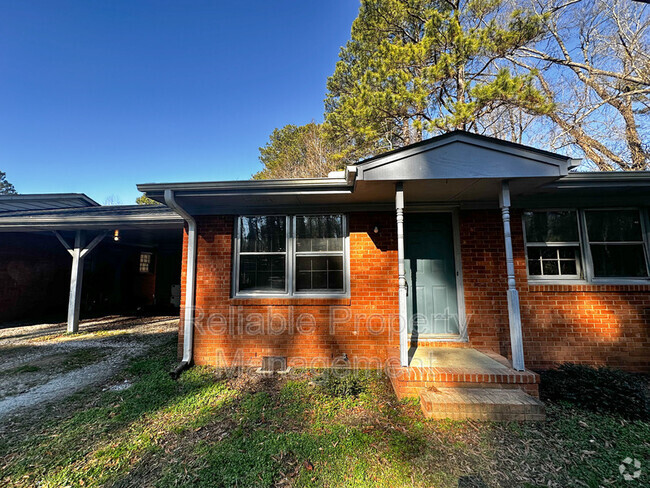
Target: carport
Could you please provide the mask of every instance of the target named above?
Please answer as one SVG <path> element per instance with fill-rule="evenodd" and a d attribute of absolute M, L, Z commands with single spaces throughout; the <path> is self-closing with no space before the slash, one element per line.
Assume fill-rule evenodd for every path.
<path fill-rule="evenodd" d="M 170 310 L 179 306 L 183 219 L 164 205 L 95 206 L 6 211 L 0 212 L 0 321 L 22 319 L 48 313 L 63 313 L 67 304 L 67 332 L 77 332 L 81 313 L 117 313 L 154 310 Z"/>

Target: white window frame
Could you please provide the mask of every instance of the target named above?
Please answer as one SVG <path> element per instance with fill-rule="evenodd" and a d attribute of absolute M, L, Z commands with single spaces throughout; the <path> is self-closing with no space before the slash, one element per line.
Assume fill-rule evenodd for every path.
<path fill-rule="evenodd" d="M 587 249 L 587 265 L 590 271 L 589 276 L 590 282 L 595 283 L 611 284 L 622 283 L 640 283 L 645 284 L 650 282 L 650 248 L 646 224 L 648 209 L 629 207 L 621 207 L 617 208 L 586 208 L 581 211 L 584 231 L 584 244 Z M 626 244 L 642 245 L 643 252 L 645 259 L 646 273 L 646 277 L 596 277 L 594 273 L 593 258 L 591 251 L 591 247 L 592 241 L 589 240 L 586 218 L 586 212 L 603 211 L 618 211 L 624 211 L 635 210 L 639 212 L 639 216 L 641 229 L 641 241 L 622 241 L 610 242 L 613 244 L 625 245 Z M 594 244 L 600 244 L 600 241 L 593 241 Z"/>
<path fill-rule="evenodd" d="M 236 222 L 233 240 L 233 255 L 231 296 L 235 298 L 350 298 L 349 239 L 349 232 L 347 215 L 340 213 L 325 212 L 321 213 L 313 213 L 298 212 L 290 214 L 251 214 L 239 215 L 235 217 Z M 309 216 L 324 216 L 326 215 L 338 215 L 342 216 L 343 236 L 343 289 L 329 292 L 320 290 L 316 292 L 306 291 L 296 291 L 295 265 L 297 256 L 332 255 L 341 255 L 341 252 L 319 252 L 297 253 L 295 249 L 296 231 L 296 217 Z M 240 255 L 253 255 L 255 254 L 263 255 L 270 254 L 285 254 L 285 290 L 272 291 L 268 290 L 239 291 L 240 261 Z M 241 228 L 241 218 L 246 217 L 286 217 L 286 253 L 261 253 L 241 252 L 240 232 Z"/>
<path fill-rule="evenodd" d="M 555 281 L 560 281 L 564 283 L 569 281 L 584 282 L 584 275 L 582 262 L 583 258 L 583 251 L 581 243 L 581 233 L 580 218 L 578 210 L 574 208 L 559 209 L 555 208 L 553 209 L 546 209 L 540 210 L 536 209 L 530 210 L 525 210 L 522 214 L 522 227 L 524 236 L 524 240 L 526 264 L 526 270 L 529 281 L 540 281 L 544 282 Z M 554 242 L 527 242 L 525 219 L 525 212 L 569 212 L 567 211 L 575 212 L 578 237 L 578 241 Z M 579 252 L 579 256 L 576 260 L 576 268 L 577 274 L 573 275 L 530 275 L 528 266 L 529 260 L 528 251 L 529 247 L 545 248 L 566 247 L 578 248 Z"/>
<path fill-rule="evenodd" d="M 526 271 L 528 282 L 532 284 L 601 284 L 605 285 L 650 284 L 650 276 L 645 277 L 595 277 L 590 244 L 588 237 L 585 212 L 589 211 L 634 210 L 639 212 L 646 268 L 650 275 L 650 209 L 643 207 L 618 207 L 614 208 L 606 207 L 600 208 L 587 207 L 583 208 L 537 208 L 523 210 L 534 212 L 575 211 L 577 216 L 580 256 L 579 265 L 583 276 L 569 275 L 565 277 L 561 276 L 544 276 L 530 275 L 528 268 L 528 246 L 537 246 L 538 243 L 528 243 L 526 234 L 525 217 L 522 212 L 522 227 L 524 238 L 526 265 Z M 548 247 L 563 246 L 575 246 L 576 243 L 555 243 L 548 243 Z M 636 245 L 641 241 L 634 241 Z M 539 247 L 544 247 L 544 243 Z"/>

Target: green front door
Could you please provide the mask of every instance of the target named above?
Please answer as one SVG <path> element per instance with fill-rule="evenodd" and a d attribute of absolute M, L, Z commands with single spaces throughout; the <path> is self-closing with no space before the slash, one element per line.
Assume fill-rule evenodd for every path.
<path fill-rule="evenodd" d="M 459 335 L 459 322 L 452 218 L 451 213 L 414 213 L 406 215 L 405 226 L 405 268 L 408 286 L 407 306 L 408 318 L 408 330 L 413 339 L 425 335 Z"/>

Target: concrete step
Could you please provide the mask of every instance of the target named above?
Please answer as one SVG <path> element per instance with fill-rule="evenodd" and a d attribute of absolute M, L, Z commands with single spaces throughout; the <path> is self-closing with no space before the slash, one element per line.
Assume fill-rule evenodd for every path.
<path fill-rule="evenodd" d="M 538 421 L 545 420 L 545 408 L 542 402 L 521 390 L 517 389 L 485 388 L 437 388 L 422 391 L 420 395 L 420 404 L 425 417 L 435 419 L 442 419 L 446 418 L 457 420 L 467 419 L 501 421 Z"/>

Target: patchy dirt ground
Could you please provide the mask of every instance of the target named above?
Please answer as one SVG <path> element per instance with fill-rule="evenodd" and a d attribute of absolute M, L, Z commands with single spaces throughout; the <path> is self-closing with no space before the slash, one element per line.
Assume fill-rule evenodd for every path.
<path fill-rule="evenodd" d="M 66 323 L 44 324 L 0 329 L 0 417 L 16 413 L 25 408 L 31 408 L 62 398 L 88 386 L 106 382 L 132 358 L 143 355 L 152 347 L 165 343 L 177 332 L 178 317 L 135 317 L 111 316 L 81 322 L 79 334 L 66 334 Z"/>

